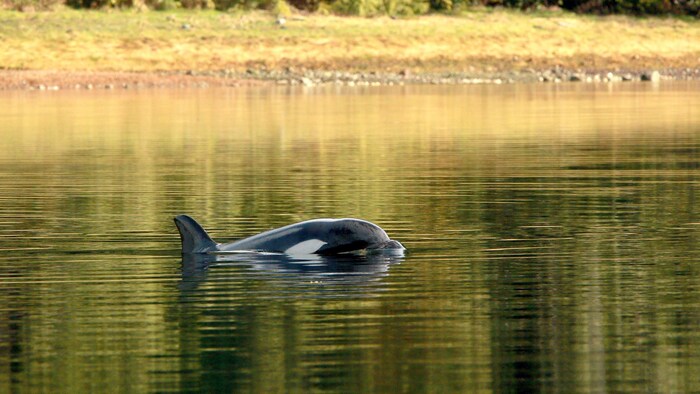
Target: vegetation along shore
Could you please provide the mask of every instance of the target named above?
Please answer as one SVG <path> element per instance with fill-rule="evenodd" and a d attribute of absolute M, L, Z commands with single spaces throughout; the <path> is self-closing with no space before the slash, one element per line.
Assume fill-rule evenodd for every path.
<path fill-rule="evenodd" d="M 460 8 L 451 2 L 450 10 L 417 16 L 438 6 L 400 12 L 388 5 L 383 11 L 342 10 L 334 3 L 317 3 L 314 10 L 301 10 L 281 1 L 262 9 L 186 9 L 181 4 L 161 7 L 134 4 L 126 9 L 102 5 L 94 10 L 28 3 L 22 6 L 7 3 L 0 13 L 0 38 L 4 47 L 0 54 L 0 89 L 107 89 L 186 86 L 195 87 L 253 84 L 311 85 L 324 84 L 363 85 L 392 84 L 452 84 L 532 82 L 614 82 L 673 79 L 700 79 L 700 21 L 694 16 L 667 15 L 651 16 L 580 14 L 554 7 L 535 6 L 520 10 L 479 5 Z M 198 8 L 223 8 L 213 4 L 203 4 Z M 372 16 L 349 16 L 345 14 L 368 14 Z"/>

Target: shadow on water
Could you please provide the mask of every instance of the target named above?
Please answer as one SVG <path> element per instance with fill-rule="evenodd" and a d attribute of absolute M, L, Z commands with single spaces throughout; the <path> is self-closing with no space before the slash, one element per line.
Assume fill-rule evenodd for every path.
<path fill-rule="evenodd" d="M 375 283 L 387 276 L 391 265 L 400 263 L 405 257 L 396 255 L 372 255 L 348 254 L 329 256 L 323 256 L 314 254 L 293 256 L 279 253 L 241 252 L 233 253 L 199 254 L 182 254 L 182 280 L 178 288 L 183 291 L 193 290 L 208 279 L 210 270 L 217 270 L 226 271 L 237 266 L 239 275 L 274 281 L 294 279 L 298 283 L 358 287 Z"/>
<path fill-rule="evenodd" d="M 182 260 L 182 279 L 178 285 L 180 301 L 171 307 L 168 320 L 177 322 L 180 343 L 178 347 L 193 358 L 181 363 L 180 389 L 209 392 L 235 392 L 242 387 L 249 387 L 254 392 L 292 392 L 311 387 L 323 390 L 347 385 L 363 369 L 329 370 L 317 367 L 324 360 L 345 360 L 361 356 L 365 352 L 355 343 L 366 336 L 370 326 L 358 328 L 348 323 L 360 319 L 371 324 L 372 318 L 363 311 L 367 303 L 375 303 L 384 288 L 391 268 L 403 261 L 404 257 L 383 255 L 291 256 L 284 254 L 243 252 L 220 254 L 184 254 Z M 329 386 L 317 386 L 315 382 L 326 382 Z M 271 376 L 267 381 L 259 376 Z"/>

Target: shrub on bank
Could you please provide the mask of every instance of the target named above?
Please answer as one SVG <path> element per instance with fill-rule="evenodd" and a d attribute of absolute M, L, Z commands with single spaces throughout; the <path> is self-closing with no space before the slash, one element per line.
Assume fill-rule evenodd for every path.
<path fill-rule="evenodd" d="M 430 8 L 429 0 L 334 0 L 330 5 L 330 9 L 337 13 L 347 15 L 371 16 L 378 15 L 419 15 L 428 12 Z"/>
<path fill-rule="evenodd" d="M 672 14 L 697 16 L 700 11 L 700 0 L 562 0 L 561 7 L 565 9 L 581 13 L 610 14 L 618 13 L 642 15 L 646 14 L 651 15 Z"/>
<path fill-rule="evenodd" d="M 65 4 L 65 0 L 5 0 L 0 4 L 4 5 L 4 8 L 19 11 L 42 10 L 48 10 L 61 5 Z"/>

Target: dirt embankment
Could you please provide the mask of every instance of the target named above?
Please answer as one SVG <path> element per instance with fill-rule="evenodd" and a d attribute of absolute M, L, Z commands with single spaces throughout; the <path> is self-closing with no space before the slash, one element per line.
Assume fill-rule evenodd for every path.
<path fill-rule="evenodd" d="M 251 85 L 258 83 L 253 80 L 241 80 L 230 78 L 224 78 L 216 76 L 194 76 L 183 73 L 157 73 L 111 72 L 105 71 L 93 72 L 17 70 L 0 70 L 0 90 L 64 90 L 68 89 L 85 90 L 133 89 L 150 88 L 194 88 Z"/>

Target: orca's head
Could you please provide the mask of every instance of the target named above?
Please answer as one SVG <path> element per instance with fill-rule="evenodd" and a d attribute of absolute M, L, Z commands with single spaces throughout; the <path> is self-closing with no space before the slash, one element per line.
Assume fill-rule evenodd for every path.
<path fill-rule="evenodd" d="M 377 254 L 395 256 L 403 256 L 406 249 L 400 242 L 391 239 L 377 244 L 367 246 L 367 254 Z"/>

